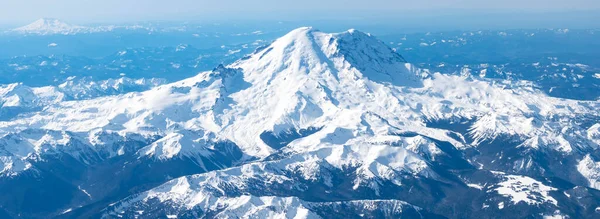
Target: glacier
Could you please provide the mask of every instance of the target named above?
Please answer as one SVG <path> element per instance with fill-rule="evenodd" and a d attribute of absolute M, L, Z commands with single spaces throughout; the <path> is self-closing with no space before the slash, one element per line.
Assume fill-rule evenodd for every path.
<path fill-rule="evenodd" d="M 15 195 L 30 188 L 41 196 L 51 196 L 52 205 L 30 209 L 26 216 L 98 217 L 261 218 L 332 218 L 377 217 L 468 218 L 479 215 L 485 218 L 543 216 L 596 217 L 598 213 L 594 209 L 600 205 L 600 194 L 596 190 L 598 178 L 598 128 L 600 124 L 600 102 L 550 97 L 525 81 L 513 82 L 438 73 L 415 67 L 395 51 L 370 34 L 354 30 L 337 33 L 325 33 L 310 27 L 299 28 L 229 65 L 221 65 L 193 77 L 171 83 L 122 81 L 144 86 L 139 91 L 92 93 L 79 97 L 56 87 L 30 88 L 15 84 L 0 88 L 2 108 L 21 106 L 23 112 L 0 121 L 0 188 L 12 189 L 21 182 L 40 181 L 23 185 Z M 10 202 L 24 202 L 8 196 L 0 201 L 0 206 L 8 215 L 15 216 L 21 209 Z M 61 188 L 54 192 L 47 192 L 51 186 Z"/>

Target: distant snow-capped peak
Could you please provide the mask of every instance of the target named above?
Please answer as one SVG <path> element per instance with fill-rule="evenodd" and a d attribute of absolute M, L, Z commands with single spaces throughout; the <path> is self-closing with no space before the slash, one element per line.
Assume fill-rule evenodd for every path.
<path fill-rule="evenodd" d="M 69 24 L 57 19 L 49 18 L 43 18 L 35 21 L 25 26 L 20 27 L 12 30 L 14 32 L 34 34 L 73 34 L 78 32 L 87 30 L 88 28 L 83 26 L 73 25 Z"/>
<path fill-rule="evenodd" d="M 118 29 L 127 30 L 141 30 L 154 31 L 153 27 L 149 27 L 137 25 L 126 25 L 122 26 L 112 25 L 86 26 L 75 25 L 67 23 L 58 19 L 50 18 L 43 18 L 35 21 L 27 25 L 17 28 L 8 31 L 8 33 L 27 34 L 36 35 L 69 35 L 87 33 L 91 33 L 106 32 L 113 31 Z"/>
<path fill-rule="evenodd" d="M 160 32 L 186 31 L 188 27 L 185 26 L 177 28 L 168 27 L 160 28 L 151 23 L 137 24 L 125 24 L 117 25 L 111 24 L 82 26 L 80 25 L 75 25 L 67 23 L 58 19 L 50 18 L 41 18 L 27 25 L 9 30 L 4 33 L 11 34 L 18 34 L 41 35 L 65 35 L 84 34 L 106 32 L 121 30 L 122 31 L 137 31 Z"/>

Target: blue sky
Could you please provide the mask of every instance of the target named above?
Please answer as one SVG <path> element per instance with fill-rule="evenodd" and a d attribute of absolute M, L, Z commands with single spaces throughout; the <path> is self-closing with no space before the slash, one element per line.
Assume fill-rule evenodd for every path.
<path fill-rule="evenodd" d="M 75 23 L 100 22 L 122 22 L 152 20 L 182 20 L 205 19 L 219 20 L 238 19 L 305 19 L 309 18 L 332 19 L 371 17 L 383 17 L 382 13 L 391 16 L 411 15 L 422 16 L 465 11 L 479 13 L 491 11 L 506 11 L 522 13 L 545 13 L 549 16 L 560 13 L 584 10 L 600 10 L 600 1 L 596 0 L 454 0 L 423 0 L 419 1 L 409 0 L 305 0 L 301 1 L 281 0 L 142 0 L 0 0 L 0 23 L 7 24 L 23 24 L 44 17 L 58 18 Z"/>

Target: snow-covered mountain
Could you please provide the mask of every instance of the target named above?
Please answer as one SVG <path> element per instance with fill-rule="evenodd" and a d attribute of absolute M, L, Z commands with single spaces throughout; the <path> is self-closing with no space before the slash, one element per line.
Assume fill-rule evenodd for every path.
<path fill-rule="evenodd" d="M 600 193 L 595 189 L 598 179 L 598 135 L 600 102 L 551 98 L 525 82 L 512 83 L 433 73 L 416 68 L 393 50 L 369 34 L 354 30 L 338 33 L 324 33 L 312 28 L 299 28 L 236 62 L 174 83 L 162 85 L 146 91 L 68 101 L 57 98 L 43 108 L 0 122 L 0 160 L 3 166 L 0 188 L 15 189 L 15 197 L 0 199 L 0 207 L 10 216 L 61 215 L 65 217 L 117 217 L 246 218 L 451 217 L 541 217 L 552 216 L 595 217 L 600 201 Z M 21 200 L 17 198 L 32 191 L 49 198 Z M 32 200 L 43 202 L 24 213 L 22 207 Z"/>
<path fill-rule="evenodd" d="M 0 121 L 4 121 L 9 120 L 21 114 L 38 111 L 49 105 L 56 104 L 62 101 L 89 99 L 97 97 L 126 93 L 136 91 L 143 91 L 166 83 L 165 80 L 153 78 L 149 79 L 132 79 L 124 77 L 117 79 L 111 79 L 100 81 L 94 81 L 89 78 L 71 78 L 57 86 L 31 87 L 18 83 L 0 85 Z"/>
<path fill-rule="evenodd" d="M 27 34 L 36 35 L 69 35 L 85 33 L 90 33 L 107 32 L 115 30 L 134 30 L 157 31 L 157 29 L 151 26 L 135 25 L 103 25 L 87 26 L 73 25 L 65 22 L 58 19 L 52 18 L 41 18 L 27 25 L 10 30 L 9 33 Z"/>
<path fill-rule="evenodd" d="M 17 28 L 13 29 L 12 32 L 27 34 L 37 34 L 41 35 L 52 34 L 62 34 L 66 35 L 79 33 L 80 32 L 84 32 L 89 30 L 89 28 L 84 26 L 72 25 L 64 22 L 57 19 L 49 18 L 41 18 L 27 25 Z"/>
<path fill-rule="evenodd" d="M 148 22 L 144 23 L 122 24 L 114 25 L 116 24 L 96 24 L 83 26 L 81 25 L 75 25 L 53 18 L 41 18 L 27 25 L 9 30 L 6 33 L 33 35 L 66 35 L 83 34 L 109 32 L 118 30 L 121 31 L 132 31 L 155 32 L 181 32 L 198 30 L 199 26 L 195 25 L 179 24 L 175 26 L 167 25 L 160 23 L 150 23 Z"/>

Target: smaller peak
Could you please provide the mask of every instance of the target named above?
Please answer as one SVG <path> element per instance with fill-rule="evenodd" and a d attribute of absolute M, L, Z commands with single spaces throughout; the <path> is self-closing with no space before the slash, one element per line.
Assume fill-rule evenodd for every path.
<path fill-rule="evenodd" d="M 15 82 L 17 83 L 6 84 L 0 85 L 0 92 L 3 91 L 7 91 L 5 92 L 12 91 L 18 89 L 28 87 L 21 82 Z"/>
<path fill-rule="evenodd" d="M 20 96 L 31 96 L 32 90 L 32 88 L 27 86 L 22 83 L 18 82 L 20 83 L 15 83 L 4 85 L 0 85 L 0 100 L 6 98 L 9 96 L 15 95 Z M 4 101 L 0 101 L 0 105 L 1 107 L 2 105 L 1 103 Z"/>

